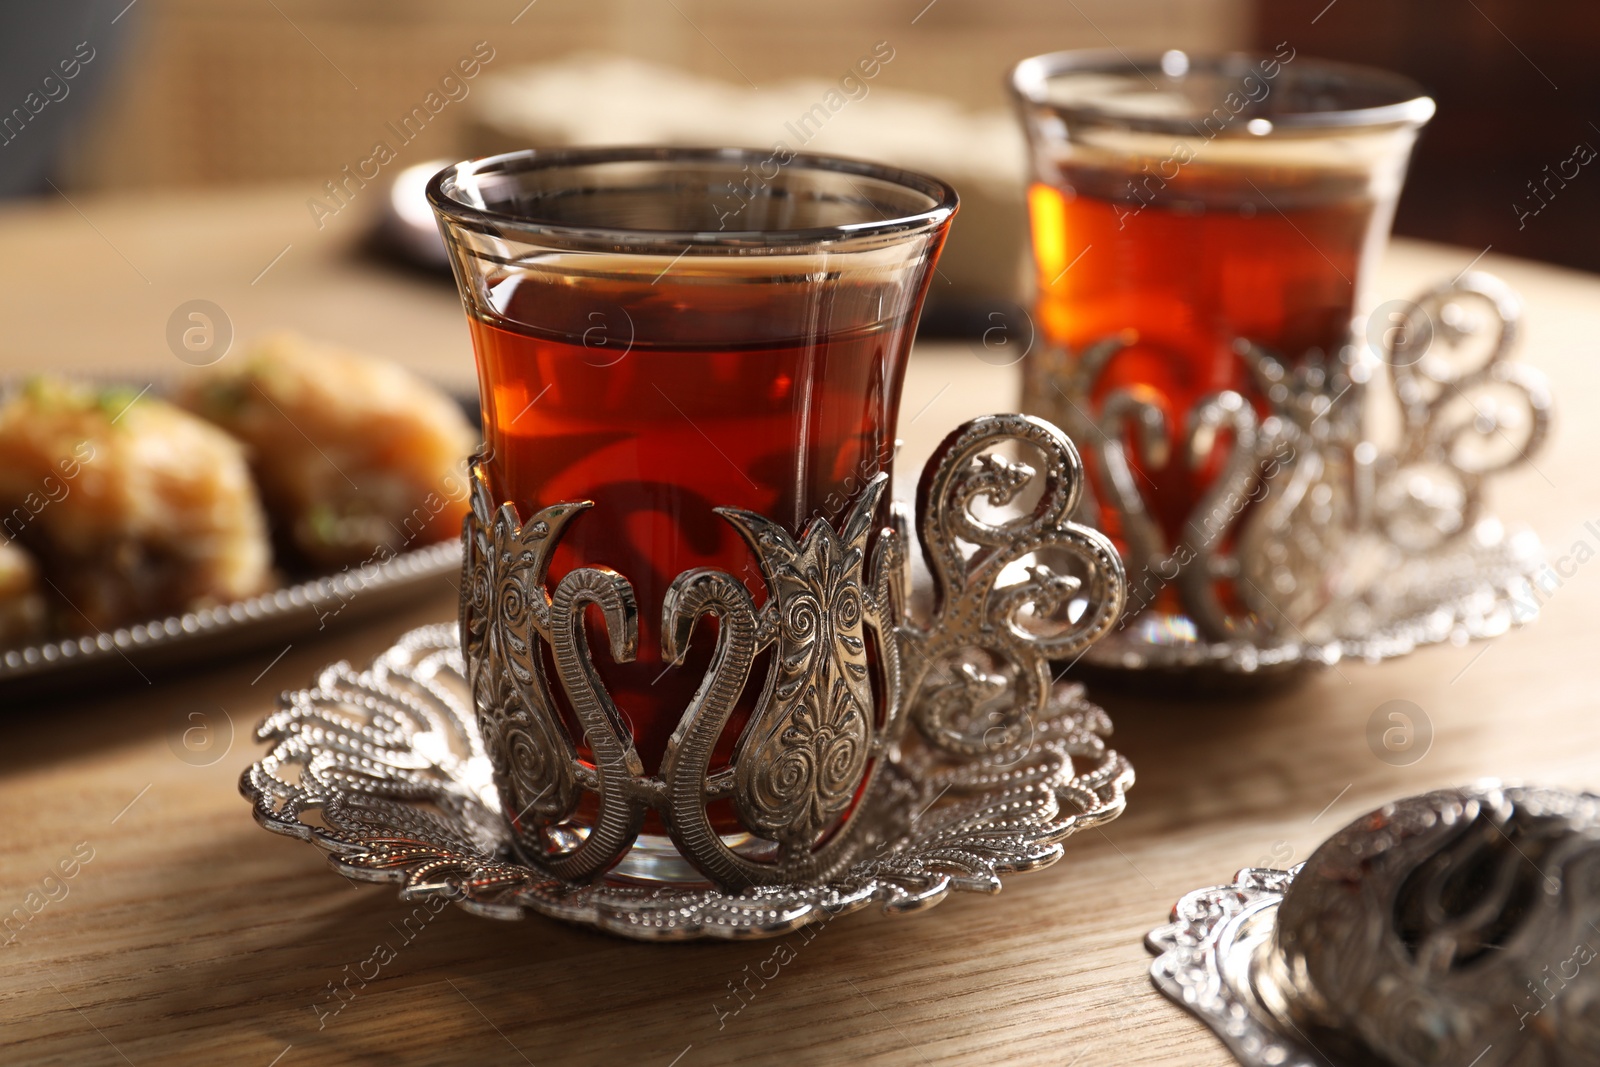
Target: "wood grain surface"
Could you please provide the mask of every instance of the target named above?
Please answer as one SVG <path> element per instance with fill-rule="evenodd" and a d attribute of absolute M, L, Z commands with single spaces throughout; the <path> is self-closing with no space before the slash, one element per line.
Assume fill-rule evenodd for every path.
<path fill-rule="evenodd" d="M 1477 262 L 1515 284 L 1529 305 L 1524 358 L 1554 378 L 1560 410 L 1552 446 L 1491 494 L 1501 515 L 1539 530 L 1561 571 L 1538 625 L 1487 645 L 1435 648 L 1384 666 L 1347 663 L 1247 697 L 1165 693 L 1104 681 L 1095 688 L 1140 776 L 1124 818 L 1074 839 L 1056 868 L 1011 879 L 997 897 L 957 897 L 913 919 L 858 913 L 788 940 L 795 957 L 738 1002 L 729 992 L 751 972 L 773 974 L 776 942 L 644 946 L 538 919 L 512 925 L 401 904 L 391 886 L 355 886 L 332 873 L 314 848 L 261 832 L 235 788 L 240 771 L 261 752 L 251 733 L 283 689 L 303 685 L 329 660 L 366 661 L 410 625 L 454 617 L 454 591 L 447 582 L 407 613 L 216 663 L 149 686 L 133 673 L 94 697 L 51 706 L 5 708 L 0 726 L 0 919 L 0 1062 L 44 1064 L 631 1064 L 689 1067 L 717 1064 L 1228 1064 L 1221 1044 L 1151 988 L 1142 938 L 1187 890 L 1228 880 L 1239 866 L 1295 863 L 1339 826 L 1386 799 L 1483 776 L 1600 787 L 1600 717 L 1593 714 L 1595 617 L 1600 614 L 1599 420 L 1585 408 L 1600 392 L 1600 279 L 1490 255 Z M 88 369 L 155 378 L 183 370 L 164 342 L 168 316 L 182 301 L 204 297 L 225 308 L 240 338 L 285 326 L 382 353 L 448 381 L 471 381 L 466 326 L 449 286 L 365 261 L 353 251 L 353 218 L 317 232 L 304 209 L 304 188 L 44 204 L 0 212 L 5 325 L 0 370 Z M 1015 406 L 1016 368 L 992 366 L 963 344 L 926 344 L 915 353 L 902 411 L 909 469 L 962 417 Z M 1396 245 L 1380 272 L 1374 300 L 1405 295 L 1466 268 L 1480 250 Z M 1400 767 L 1368 746 L 1368 721 L 1381 703 L 1414 701 L 1434 731 L 1426 756 Z"/>

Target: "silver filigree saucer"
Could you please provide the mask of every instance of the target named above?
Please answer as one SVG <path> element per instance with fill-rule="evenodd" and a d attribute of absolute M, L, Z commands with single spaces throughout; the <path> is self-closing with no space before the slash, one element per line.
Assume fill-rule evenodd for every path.
<path fill-rule="evenodd" d="M 1173 910 L 1173 921 L 1149 933 L 1146 946 L 1157 956 L 1150 973 L 1160 991 L 1196 1016 L 1215 1032 L 1242 1064 L 1278 1067 L 1328 1067 L 1294 1036 L 1278 1033 L 1279 1023 L 1254 990 L 1253 979 L 1265 954 L 1271 951 L 1276 915 L 1284 894 L 1300 869 L 1241 869 L 1233 884 L 1205 888 L 1186 894 Z"/>
<path fill-rule="evenodd" d="M 1104 744 L 1112 726 L 1104 711 L 1085 700 L 1081 685 L 1056 683 L 1025 751 L 1007 761 L 980 761 L 947 768 L 923 748 L 893 753 L 861 805 L 867 848 L 841 875 L 823 884 L 766 886 L 731 893 L 704 885 L 646 885 L 613 877 L 586 885 L 568 884 L 518 861 L 472 709 L 456 625 L 442 624 L 410 632 L 364 671 L 341 662 L 324 669 L 314 687 L 285 695 L 283 708 L 256 731 L 273 749 L 241 777 L 241 788 L 265 829 L 314 843 L 328 852 L 333 869 L 355 880 L 399 883 L 403 900 L 444 897 L 481 916 L 516 920 L 529 911 L 643 940 L 767 937 L 875 904 L 890 913 L 912 913 L 935 905 L 952 891 L 998 892 L 1002 875 L 1048 866 L 1061 857 L 1065 837 L 1119 816 L 1134 774 L 1127 760 Z"/>
<path fill-rule="evenodd" d="M 1084 654 L 1085 664 L 1123 669 L 1167 671 L 1206 670 L 1247 675 L 1350 660 L 1376 662 L 1406 655 L 1420 648 L 1445 642 L 1460 644 L 1498 637 L 1539 618 L 1541 595 L 1533 583 L 1546 561 L 1539 536 L 1526 529 L 1510 531 L 1496 518 L 1486 518 L 1443 551 L 1394 559 L 1385 577 L 1353 597 L 1330 607 L 1321 620 L 1326 636 L 1316 639 L 1302 632 L 1270 646 L 1242 638 L 1209 642 L 1184 620 L 1148 614 L 1128 617 Z"/>
<path fill-rule="evenodd" d="M 1207 1024 L 1245 1067 L 1346 1067 L 1377 1063 L 1405 1067 L 1571 1067 L 1600 1063 L 1600 921 L 1600 795 L 1504 786 L 1488 781 L 1401 800 L 1365 815 L 1326 841 L 1307 862 L 1291 870 L 1245 869 L 1231 883 L 1189 893 L 1175 906 L 1171 922 L 1148 935 L 1152 979 L 1161 992 Z"/>

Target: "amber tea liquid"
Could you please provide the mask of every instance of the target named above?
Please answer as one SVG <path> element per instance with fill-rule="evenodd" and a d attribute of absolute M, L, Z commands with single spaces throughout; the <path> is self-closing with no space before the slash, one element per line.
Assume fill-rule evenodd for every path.
<path fill-rule="evenodd" d="M 704 677 L 717 630 L 711 617 L 698 622 L 686 664 L 668 669 L 660 653 L 661 602 L 674 578 L 693 567 L 717 567 L 742 580 L 760 604 L 765 587 L 754 559 L 732 527 L 712 510 L 722 505 L 749 509 L 786 524 L 796 536 L 817 515 L 838 523 L 867 480 L 890 467 L 901 377 L 910 337 L 905 294 L 885 286 L 799 279 L 748 285 L 703 285 L 668 273 L 585 279 L 581 288 L 566 280 L 521 273 L 490 283 L 491 313 L 471 321 L 482 395 L 491 487 L 527 518 L 537 508 L 564 501 L 591 500 L 596 504 L 569 526 L 554 557 L 551 585 L 573 567 L 609 566 L 631 581 L 640 613 L 637 660 L 616 664 L 591 612 L 589 645 L 606 688 L 629 722 L 647 771 L 656 770 L 668 739 Z M 724 733 L 718 756 L 724 760 L 744 722 L 739 714 Z"/>

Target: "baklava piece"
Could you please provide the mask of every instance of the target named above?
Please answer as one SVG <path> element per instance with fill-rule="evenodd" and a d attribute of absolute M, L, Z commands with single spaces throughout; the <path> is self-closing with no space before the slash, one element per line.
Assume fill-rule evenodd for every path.
<path fill-rule="evenodd" d="M 30 554 L 13 542 L 0 540 L 0 649 L 21 647 L 39 640 L 46 632 L 46 602 L 41 593 L 42 584 L 36 564 Z"/>
<path fill-rule="evenodd" d="M 221 430 L 181 409 L 133 389 L 104 389 L 40 378 L 27 383 L 0 400 L 0 527 L 36 557 L 49 589 L 54 627 L 64 633 L 93 632 L 255 595 L 271 585 L 271 552 L 264 513 L 240 445 Z"/>
<path fill-rule="evenodd" d="M 393 363 L 284 335 L 259 341 L 238 360 L 225 360 L 179 388 L 177 402 L 242 440 L 281 543 L 307 562 L 324 567 L 382 561 L 397 553 L 458 536 L 468 504 L 465 461 L 478 440 L 459 405 L 447 395 Z"/>

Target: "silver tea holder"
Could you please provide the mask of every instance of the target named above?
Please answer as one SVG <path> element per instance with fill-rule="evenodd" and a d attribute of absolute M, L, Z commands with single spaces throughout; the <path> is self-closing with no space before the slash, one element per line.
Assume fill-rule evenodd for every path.
<path fill-rule="evenodd" d="M 317 844 L 346 877 L 400 883 L 404 899 L 445 897 L 480 915 L 515 919 L 530 911 L 642 939 L 768 936 L 873 904 L 891 912 L 920 911 L 955 891 L 996 892 L 1004 875 L 1054 863 L 1068 835 L 1117 817 L 1134 778 L 1130 764 L 1105 744 L 1111 722 L 1077 684 L 1059 681 L 1049 661 L 1074 658 L 1113 626 L 1125 602 L 1122 562 L 1105 536 L 1072 520 L 1085 479 L 1076 449 L 1054 425 L 1024 415 L 976 418 L 949 434 L 924 469 L 917 496 L 917 537 L 936 586 L 931 616 L 917 620 L 909 611 L 906 522 L 875 523 L 888 478 L 879 474 L 837 525 L 819 517 L 800 534 L 753 512 L 719 508 L 759 562 L 766 593 L 759 605 L 739 579 L 712 568 L 685 572 L 662 604 L 663 659 L 678 665 L 707 618 L 718 620 L 711 664 L 655 772 L 648 774 L 592 660 L 583 619 L 589 605 L 603 612 L 612 657 L 629 660 L 637 645 L 637 609 L 627 577 L 602 567 L 576 567 L 551 586 L 548 566 L 563 531 L 588 505 L 558 503 L 525 517 L 492 497 L 479 467 L 466 526 L 460 626 L 415 630 L 363 671 L 341 662 L 326 669 L 312 688 L 289 693 L 256 735 L 273 747 L 240 781 L 266 829 Z M 726 767 L 712 757 L 741 693 L 754 685 L 760 693 Z M 721 802 L 738 814 L 738 830 L 714 824 L 708 807 Z M 666 834 L 643 833 L 652 811 Z M 768 676 L 750 677 L 763 652 Z"/>
<path fill-rule="evenodd" d="M 1104 370 L 1135 336 L 1112 337 L 1087 347 L 1054 382 L 1062 400 L 1052 412 L 1087 454 L 1101 492 L 1086 493 L 1081 518 L 1095 527 L 1115 516 L 1129 580 L 1129 606 L 1116 629 L 1084 654 L 1086 663 L 1124 669 L 1207 669 L 1238 673 L 1353 658 L 1380 661 L 1431 643 L 1494 637 L 1538 616 L 1531 583 L 1544 561 L 1536 535 L 1509 529 L 1485 507 L 1487 481 L 1528 463 L 1548 435 L 1553 401 L 1542 374 L 1509 359 L 1519 334 L 1520 301 L 1499 279 L 1474 271 L 1400 306 L 1382 340 L 1382 364 L 1358 348 L 1352 360 L 1311 358 L 1294 365 L 1244 339 L 1234 349 L 1270 412 L 1263 418 L 1242 394 L 1228 389 L 1202 398 L 1176 427 L 1146 389 L 1115 388 L 1095 399 Z M 1222 450 L 1221 471 L 1186 521 L 1184 539 L 1171 545 L 1153 516 L 1137 464 L 1205 463 Z M 1386 436 L 1373 432 L 1386 407 L 1394 427 Z M 1178 614 L 1155 610 L 1157 599 L 1176 597 Z"/>

